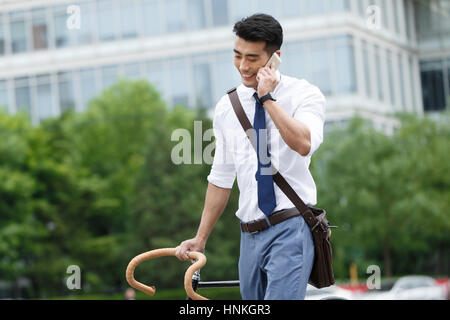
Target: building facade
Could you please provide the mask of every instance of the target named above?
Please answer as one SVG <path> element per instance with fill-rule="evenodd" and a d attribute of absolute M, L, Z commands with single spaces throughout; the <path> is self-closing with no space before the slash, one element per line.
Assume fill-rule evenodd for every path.
<path fill-rule="evenodd" d="M 393 114 L 400 111 L 420 113 L 445 110 L 450 104 L 450 0 L 174 0 L 2 0 L 0 4 L 0 107 L 11 113 L 22 111 L 28 113 L 35 124 L 48 117 L 56 117 L 69 108 L 82 112 L 87 106 L 90 99 L 121 78 L 149 80 L 160 92 L 169 105 L 184 104 L 191 107 L 204 106 L 213 110 L 216 102 L 230 88 L 240 83 L 240 78 L 232 63 L 234 36 L 231 26 L 240 19 L 257 12 L 269 13 L 279 20 L 284 30 L 284 43 L 281 49 L 282 64 L 279 69 L 282 73 L 307 80 L 320 88 L 327 98 L 327 124 L 338 124 L 346 121 L 356 113 L 370 119 L 381 128 L 389 126 Z"/>

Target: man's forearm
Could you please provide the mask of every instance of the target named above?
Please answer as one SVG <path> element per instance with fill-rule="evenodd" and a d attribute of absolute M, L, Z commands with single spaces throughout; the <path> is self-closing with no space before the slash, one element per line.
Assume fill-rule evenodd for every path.
<path fill-rule="evenodd" d="M 196 237 L 206 242 L 214 226 L 222 214 L 228 202 L 229 197 L 231 193 L 231 189 L 227 189 L 218 187 L 208 182 L 208 186 L 205 199 L 205 203 L 199 228 Z"/>
<path fill-rule="evenodd" d="M 305 156 L 309 154 L 311 147 L 311 143 L 310 132 L 307 126 L 298 121 L 290 116 L 281 106 L 274 101 L 268 99 L 264 104 L 265 109 L 269 114 L 275 125 L 279 131 L 281 136 L 288 146 L 293 150 L 299 153 L 300 155 Z"/>

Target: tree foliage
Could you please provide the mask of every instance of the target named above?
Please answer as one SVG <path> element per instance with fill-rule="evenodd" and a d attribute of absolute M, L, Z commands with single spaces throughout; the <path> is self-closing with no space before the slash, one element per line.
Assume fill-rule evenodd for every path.
<path fill-rule="evenodd" d="M 448 249 L 450 225 L 450 162 L 446 160 L 450 151 L 450 123 L 448 114 L 443 114 L 440 122 L 411 115 L 399 115 L 399 124 L 392 134 L 388 135 L 376 130 L 367 122 L 359 118 L 354 118 L 346 128 L 332 131 L 313 159 L 313 172 L 318 188 L 318 198 L 321 205 L 328 209 L 332 221 L 341 227 L 334 232 L 335 262 L 339 276 L 348 275 L 348 266 L 353 262 L 359 262 L 363 274 L 368 263 L 378 263 L 386 275 L 413 272 L 448 273 L 448 265 L 442 264 L 431 269 L 426 261 L 448 259 L 449 254 Z"/>
<path fill-rule="evenodd" d="M 0 113 L 0 280 L 14 281 L 23 277 L 30 280 L 29 297 L 45 297 L 75 294 L 66 287 L 67 266 L 79 265 L 82 275 L 82 293 L 119 291 L 126 288 L 125 269 L 131 258 L 145 251 L 165 247 L 175 247 L 181 241 L 194 236 L 201 218 L 210 165 L 203 160 L 200 164 L 175 164 L 171 157 L 173 148 L 181 141 L 172 141 L 172 133 L 178 128 L 190 133 L 192 158 L 194 160 L 194 139 L 200 139 L 204 150 L 212 142 L 203 138 L 203 133 L 212 127 L 211 121 L 203 110 L 181 107 L 167 108 L 158 93 L 145 81 L 121 81 L 92 100 L 87 110 L 81 113 L 67 112 L 60 117 L 44 121 L 38 126 L 33 126 L 24 114 L 8 115 Z M 377 131 L 362 119 L 355 119 L 345 128 L 328 132 L 323 145 L 313 157 L 312 170 L 318 189 L 319 205 L 329 212 L 331 222 L 340 226 L 333 234 L 336 275 L 340 278 L 348 278 L 347 267 L 356 261 L 364 273 L 364 265 L 378 263 L 388 275 L 412 272 L 445 273 L 448 266 L 450 187 L 450 144 L 449 116 L 444 114 L 439 121 L 408 115 L 399 116 L 400 124 L 391 136 Z M 235 185 L 227 207 L 209 239 L 206 249 L 208 264 L 202 271 L 202 280 L 229 280 L 238 278 L 237 265 L 239 254 L 240 228 L 235 214 L 238 203 L 238 191 Z M 136 271 L 137 279 L 164 287 L 183 287 L 183 274 L 189 263 L 182 264 L 175 258 L 165 258 L 142 264 Z M 201 136 L 196 136 L 195 121 L 201 121 Z"/>

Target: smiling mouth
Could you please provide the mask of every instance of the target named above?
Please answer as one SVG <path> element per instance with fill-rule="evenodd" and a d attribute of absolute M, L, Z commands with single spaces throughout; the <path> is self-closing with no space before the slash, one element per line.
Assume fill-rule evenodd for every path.
<path fill-rule="evenodd" d="M 251 74 L 249 75 L 245 74 L 241 74 L 242 78 L 248 80 L 254 77 L 255 74 Z"/>

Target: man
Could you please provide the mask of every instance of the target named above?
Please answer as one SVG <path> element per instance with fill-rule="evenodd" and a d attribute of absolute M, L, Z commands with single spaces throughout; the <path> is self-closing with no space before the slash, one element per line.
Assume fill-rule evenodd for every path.
<path fill-rule="evenodd" d="M 125 300 L 135 300 L 135 290 L 131 288 L 127 288 L 124 295 L 125 296 Z"/>
<path fill-rule="evenodd" d="M 239 208 L 235 215 L 241 220 L 241 238 L 239 268 L 240 290 L 243 299 L 304 299 L 314 257 L 314 246 L 310 229 L 301 216 L 286 215 L 286 209 L 293 209 L 298 214 L 292 203 L 274 183 L 271 175 L 264 174 L 262 170 L 267 163 L 263 161 L 264 151 L 259 154 L 253 149 L 234 112 L 229 97 L 225 94 L 216 106 L 213 123 L 216 139 L 216 148 L 213 165 L 208 180 L 205 203 L 199 228 L 195 237 L 182 242 L 176 249 L 176 256 L 181 260 L 188 260 L 188 251 L 203 251 L 208 237 L 227 204 L 236 175 L 240 192 Z M 305 81 L 282 75 L 272 65 L 264 67 L 275 51 L 279 56 L 283 38 L 282 26 L 272 17 L 264 14 L 256 14 L 236 23 L 233 30 L 236 35 L 234 50 L 234 64 L 241 76 L 243 82 L 236 90 L 245 112 L 256 130 L 260 132 L 257 149 L 266 150 L 270 160 L 307 205 L 316 205 L 316 187 L 309 170 L 311 156 L 322 142 L 325 106 L 325 99 L 319 89 Z M 227 130 L 239 131 L 236 146 Z M 270 221 L 274 216 L 278 222 L 271 225 Z"/>

